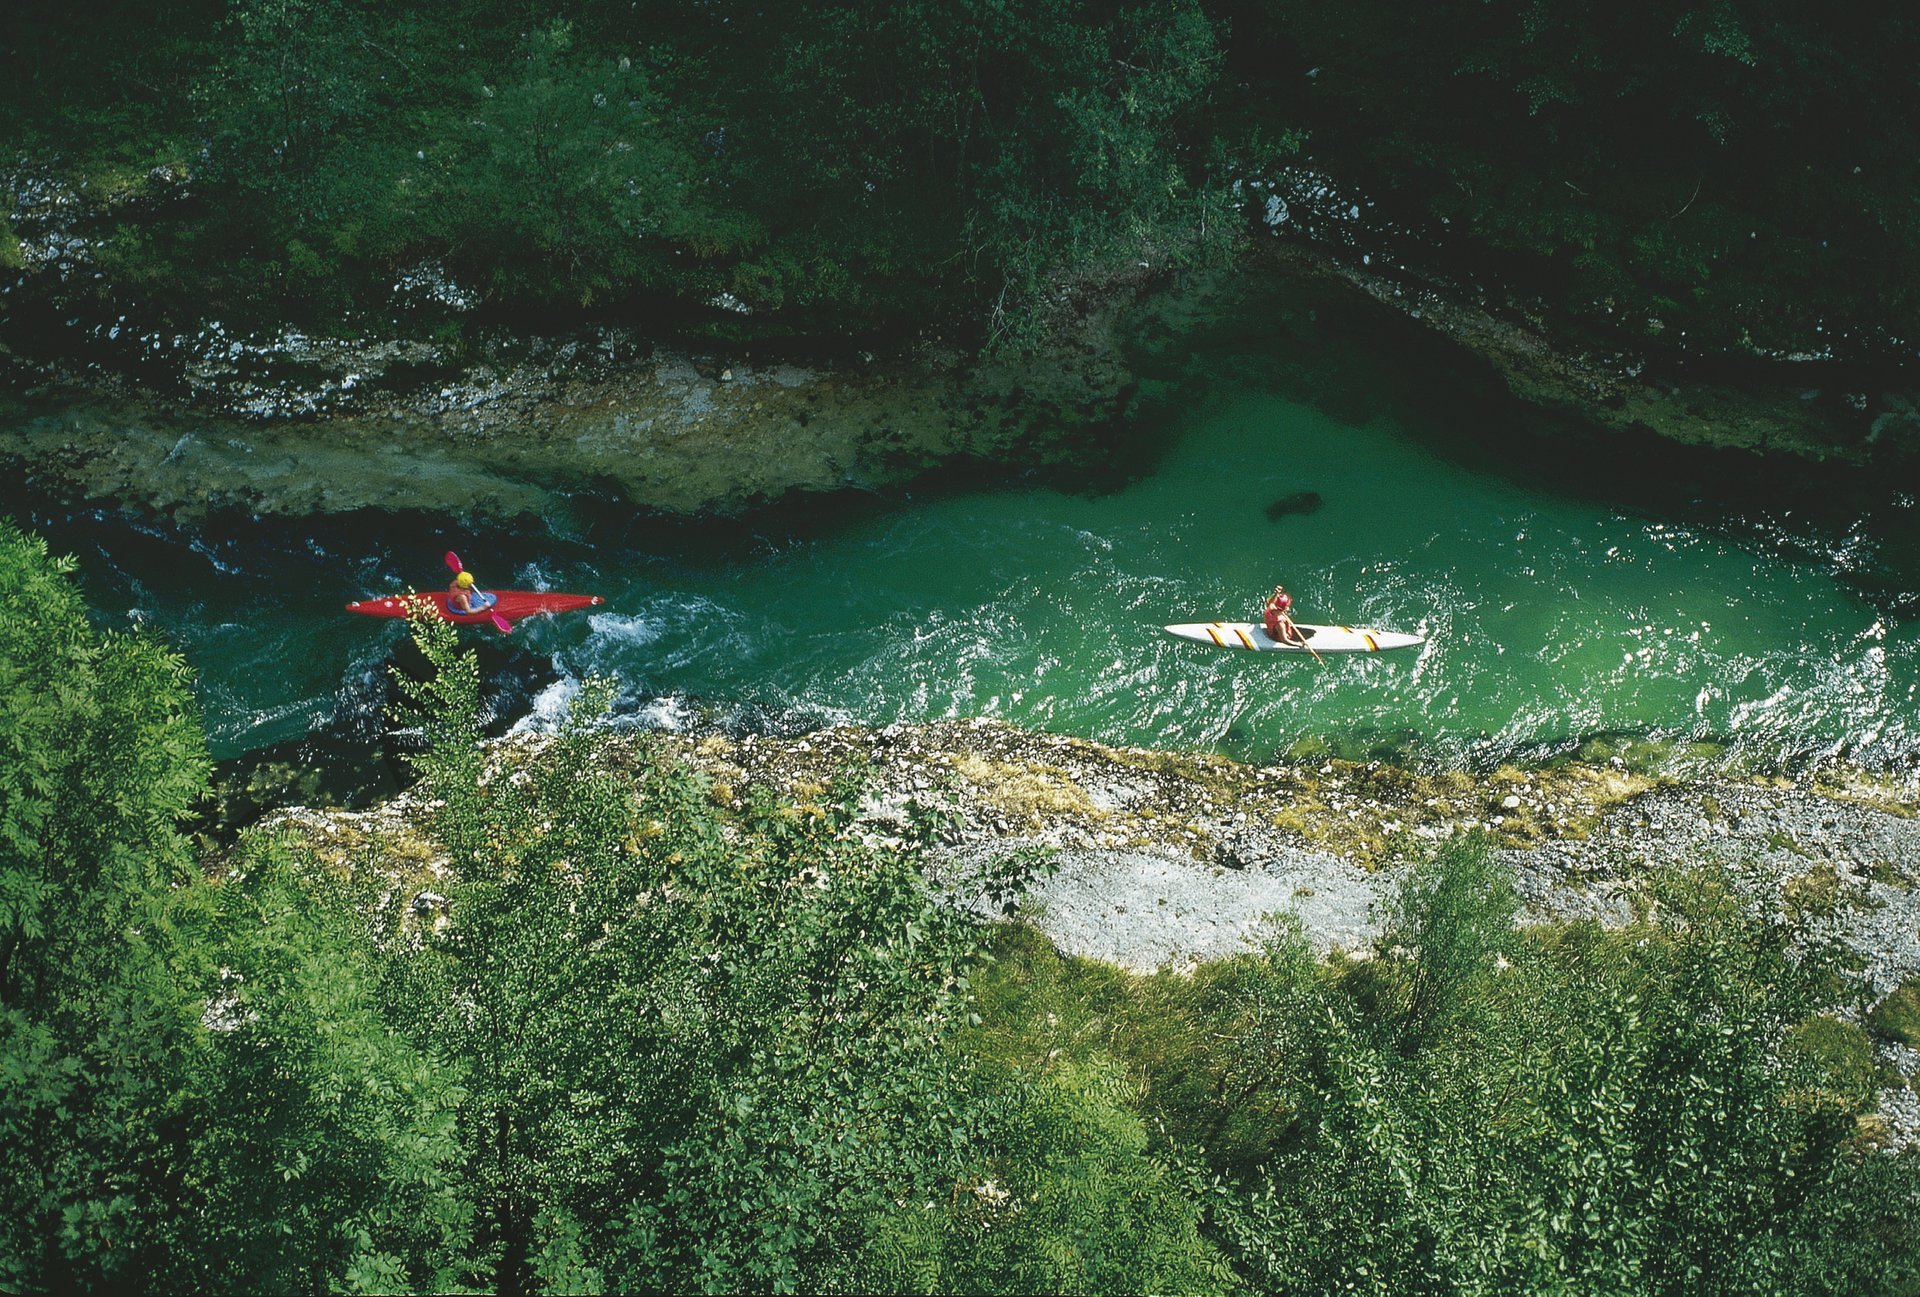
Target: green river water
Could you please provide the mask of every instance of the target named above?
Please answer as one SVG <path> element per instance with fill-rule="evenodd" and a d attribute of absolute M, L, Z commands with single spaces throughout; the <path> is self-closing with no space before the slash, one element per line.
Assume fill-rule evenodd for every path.
<path fill-rule="evenodd" d="M 561 678 L 522 703 L 549 716 L 587 673 L 618 676 L 626 713 L 660 725 L 747 709 L 810 722 L 884 723 L 977 715 L 1117 743 L 1216 750 L 1255 761 L 1291 751 L 1477 764 L 1570 751 L 1586 740 L 1686 739 L 1687 759 L 1779 768 L 1834 756 L 1904 770 L 1920 749 L 1913 715 L 1920 678 L 1920 624 L 1897 615 L 1917 582 L 1902 556 L 1912 502 L 1896 495 L 1865 521 L 1699 504 L 1609 500 L 1606 490 L 1551 487 L 1376 409 L 1355 420 L 1274 392 L 1222 390 L 1170 417 L 1163 454 L 1125 489 L 1089 497 L 1047 489 L 996 489 L 866 507 L 771 539 L 646 547 L 365 519 L 266 554 L 249 534 L 181 536 L 85 514 L 51 526 L 54 546 L 80 552 L 90 595 L 108 622 L 133 612 L 161 628 L 197 669 L 216 751 L 225 755 L 305 735 L 365 695 L 401 628 L 340 613 L 346 598 L 445 581 L 439 549 L 457 546 L 485 584 L 599 592 L 604 609 L 523 625 L 513 641 L 552 660 Z M 1255 618 L 1261 597 L 1277 580 L 1296 593 L 1298 619 L 1419 631 L 1423 649 L 1322 661 L 1206 648 L 1170 639 L 1167 621 Z M 1324 502 L 1317 510 L 1268 518 L 1270 501 L 1310 490 Z"/>

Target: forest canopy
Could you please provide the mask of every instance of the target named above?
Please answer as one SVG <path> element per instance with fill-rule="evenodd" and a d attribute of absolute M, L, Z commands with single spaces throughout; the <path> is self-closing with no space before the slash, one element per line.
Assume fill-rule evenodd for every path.
<path fill-rule="evenodd" d="M 1902 355 L 1916 332 L 1915 85 L 1920 19 L 1899 10 L 1834 13 L 1762 0 L 1596 6 L 1515 0 L 1277 6 L 1210 0 L 893 3 L 401 4 L 368 0 L 276 0 L 86 7 L 22 0 L 1 38 L 0 121 L 24 176 L 54 172 L 107 196 L 97 256 L 114 284 L 231 313 L 257 299 L 335 326 L 386 307 L 396 268 L 432 257 L 515 321 L 613 314 L 726 336 L 827 336 L 946 325 L 987 332 L 1021 316 L 1047 285 L 1120 264 L 1177 265 L 1218 255 L 1259 223 L 1281 168 L 1307 165 L 1374 203 L 1368 216 L 1430 270 L 1519 292 L 1606 337 L 1730 354 Z"/>

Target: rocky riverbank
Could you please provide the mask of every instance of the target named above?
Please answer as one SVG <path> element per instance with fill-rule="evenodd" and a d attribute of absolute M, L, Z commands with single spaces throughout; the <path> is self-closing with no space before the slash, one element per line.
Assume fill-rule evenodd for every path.
<path fill-rule="evenodd" d="M 482 300 L 430 261 L 396 271 L 387 314 L 329 332 L 292 327 L 244 330 L 103 280 L 93 246 L 119 226 L 186 200 L 191 177 L 165 167 L 97 193 L 18 173 L 0 184 L 12 197 L 19 272 L 0 288 L 0 459 L 53 499 L 126 503 L 187 520 L 211 508 L 290 516 L 411 507 L 486 519 L 543 514 L 555 494 L 594 492 L 646 511 L 679 515 L 736 513 L 795 494 L 900 488 L 934 470 L 969 465 L 999 475 L 1058 471 L 1081 481 L 1110 469 L 1137 391 L 1114 345 L 1113 318 L 1158 278 L 1150 266 L 1086 276 L 1057 287 L 1043 349 L 986 353 L 948 344 L 937 327 L 911 328 L 884 354 L 836 341 L 809 349 L 673 343 L 630 326 L 590 326 L 562 335 L 522 335 L 477 322 Z"/>
<path fill-rule="evenodd" d="M 623 331 L 605 330 L 588 339 L 536 342 L 472 364 L 430 390 L 389 387 L 322 414 L 269 411 L 250 419 L 228 406 L 77 397 L 71 385 L 39 384 L 39 398 L 0 413 L 0 459 L 27 475 L 39 491 L 61 500 L 125 502 L 187 521 L 212 508 L 291 516 L 407 508 L 494 519 L 546 513 L 553 496 L 590 491 L 642 510 L 679 515 L 735 513 L 794 494 L 901 488 L 934 469 L 973 462 L 1006 475 L 1026 471 L 1097 472 L 1134 393 L 1116 366 L 1039 375 L 976 365 L 933 347 L 910 357 L 807 365 L 752 362 L 670 351 Z M 279 402 L 289 391 L 249 385 L 248 393 Z M 379 371 L 366 364 L 337 381 Z"/>
<path fill-rule="evenodd" d="M 1209 309 L 1187 300 L 1217 295 L 1220 274 L 1172 275 L 1146 261 L 1061 282 L 1042 308 L 1044 344 L 982 351 L 911 324 L 885 354 L 843 345 L 804 356 L 792 348 L 675 344 L 631 327 L 587 327 L 567 336 L 518 336 L 473 325 L 481 301 L 431 261 L 396 271 L 389 315 L 328 336 L 296 328 L 244 332 L 142 301 L 92 268 L 92 241 L 152 207 L 181 201 L 191 179 L 168 170 L 113 193 L 75 194 L 45 179 L 11 179 L 21 272 L 0 287 L 0 376 L 25 401 L 0 408 L 0 461 L 55 499 L 126 503 L 187 519 L 210 507 L 287 516 L 409 507 L 490 519 L 551 514 L 555 495 L 585 492 L 664 514 L 733 514 L 801 493 L 898 489 L 932 475 L 1050 473 L 1079 482 L 1124 469 L 1139 436 L 1138 316 L 1181 327 Z M 1421 363 L 1474 376 L 1486 393 L 1548 416 L 1553 424 L 1682 445 L 1883 468 L 1897 478 L 1913 473 L 1920 418 L 1902 377 L 1816 356 L 1718 358 L 1718 366 L 1627 328 L 1603 348 L 1574 342 L 1519 300 L 1422 271 L 1419 242 L 1402 231 L 1377 230 L 1332 182 L 1304 172 L 1267 195 L 1273 237 L 1250 239 L 1228 278 L 1240 291 L 1223 310 L 1259 313 L 1261 296 L 1306 283 L 1373 303 L 1429 353 Z"/>
<path fill-rule="evenodd" d="M 1263 203 L 1268 238 L 1254 240 L 1243 260 L 1284 274 L 1354 292 L 1395 314 L 1431 343 L 1455 349 L 1454 363 L 1481 374 L 1491 387 L 1556 424 L 1641 440 L 1657 438 L 1682 446 L 1850 465 L 1878 464 L 1911 477 L 1920 458 L 1920 393 L 1905 362 L 1885 359 L 1898 345 L 1880 339 L 1874 361 L 1836 325 L 1826 341 L 1797 352 L 1771 351 L 1749 343 L 1731 353 L 1701 347 L 1657 318 L 1616 317 L 1612 328 L 1557 319 L 1541 301 L 1459 270 L 1445 230 L 1408 230 L 1377 219 L 1374 202 L 1310 167 L 1284 168 L 1250 192 Z M 1616 316 L 1614 306 L 1596 303 L 1595 316 Z"/>
<path fill-rule="evenodd" d="M 989 858 L 1028 848 L 1046 852 L 1054 867 L 1037 879 L 1019 911 L 1063 950 L 1135 969 L 1182 968 L 1245 950 L 1270 914 L 1293 912 L 1316 947 L 1364 956 L 1378 932 L 1379 911 L 1401 868 L 1435 841 L 1462 831 L 1483 831 L 1516 875 L 1529 918 L 1625 921 L 1649 905 L 1648 883 L 1659 871 L 1692 864 L 1722 868 L 1744 890 L 1824 923 L 1857 954 L 1864 1007 L 1920 977 L 1920 828 L 1910 793 L 1868 782 L 1648 778 L 1620 767 L 1567 764 L 1529 772 L 1508 767 L 1484 776 L 1418 773 L 1370 762 L 1248 766 L 1207 755 L 1109 747 L 979 720 L 880 729 L 830 728 L 796 738 L 669 735 L 609 739 L 609 761 L 644 761 L 650 746 L 703 772 L 715 805 L 738 808 L 758 788 L 803 806 L 821 797 L 838 773 L 857 770 L 866 788 L 859 828 L 884 839 L 906 836 L 916 813 L 929 811 L 940 826 L 930 865 L 965 896 L 974 868 Z M 287 810 L 272 819 L 335 859 L 370 851 L 418 892 L 433 888 L 436 848 L 419 833 L 417 810 L 407 796 L 367 813 Z M 1881 1103 L 1894 1144 L 1920 1143 L 1920 1093 L 1890 1082 Z M 1886 1076 L 1920 1077 L 1920 1052 L 1893 1039 L 1875 1041 Z"/>

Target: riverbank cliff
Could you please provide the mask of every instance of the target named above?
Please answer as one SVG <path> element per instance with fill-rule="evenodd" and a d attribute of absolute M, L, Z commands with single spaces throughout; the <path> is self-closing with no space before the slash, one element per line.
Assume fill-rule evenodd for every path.
<path fill-rule="evenodd" d="M 10 393 L 0 417 L 0 461 L 52 499 L 123 504 L 185 518 L 219 507 L 286 516 L 411 507 L 491 519 L 553 515 L 555 497 L 586 494 L 644 513 L 729 516 L 806 495 L 1036 476 L 1081 484 L 1123 477 L 1154 448 L 1154 412 L 1203 397 L 1220 379 L 1180 363 L 1208 331 L 1264 316 L 1345 317 L 1347 331 L 1427 377 L 1428 402 L 1503 408 L 1496 422 L 1525 427 L 1548 459 L 1579 438 L 1634 456 L 1677 445 L 1710 457 L 1683 469 L 1707 477 L 1772 461 L 1786 477 L 1809 463 L 1870 471 L 1895 484 L 1914 477 L 1920 418 L 1906 378 L 1818 356 L 1702 355 L 1629 329 L 1609 338 L 1563 328 L 1537 303 L 1433 273 L 1389 231 L 1369 229 L 1359 204 L 1309 172 L 1286 180 L 1288 220 L 1239 241 L 1228 262 L 1179 272 L 1143 257 L 1055 279 L 1023 342 L 982 343 L 931 321 L 906 322 L 891 343 L 704 343 L 630 324 L 588 324 L 560 333 L 521 333 L 477 322 L 481 299 L 433 262 L 396 269 L 387 313 L 331 331 L 232 329 L 215 317 L 142 300 L 137 286 L 101 282 L 91 248 L 150 207 L 180 202 L 191 178 L 168 169 L 109 194 L 14 182 L 21 272 L 0 288 L 0 372 Z"/>

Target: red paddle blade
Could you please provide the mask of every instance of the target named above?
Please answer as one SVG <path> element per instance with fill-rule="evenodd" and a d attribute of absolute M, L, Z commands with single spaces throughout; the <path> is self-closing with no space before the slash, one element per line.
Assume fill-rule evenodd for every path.
<path fill-rule="evenodd" d="M 491 618 L 493 625 L 503 634 L 510 634 L 512 630 L 512 624 L 502 615 L 497 611 L 492 613 Z"/>
<path fill-rule="evenodd" d="M 464 570 L 463 565 L 458 555 L 452 551 L 448 551 L 445 555 L 445 561 L 449 569 L 457 574 L 459 572 Z"/>

